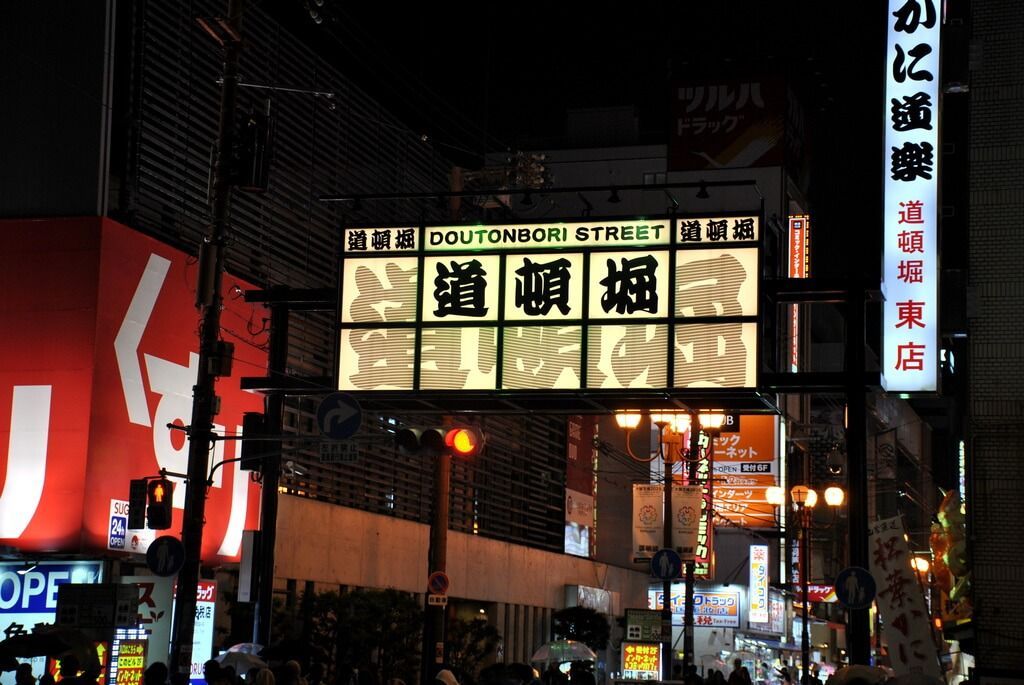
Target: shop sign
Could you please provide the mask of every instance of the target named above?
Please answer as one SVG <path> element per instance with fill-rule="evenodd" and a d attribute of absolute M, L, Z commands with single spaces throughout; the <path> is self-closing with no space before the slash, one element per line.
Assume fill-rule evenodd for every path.
<path fill-rule="evenodd" d="M 25 573 L 26 562 L 0 562 L 0 633 L 7 637 L 30 632 L 36 624 L 55 624 L 58 601 L 58 588 L 65 584 L 96 584 L 102 581 L 102 561 L 53 562 L 37 562 L 33 567 Z"/>
<path fill-rule="evenodd" d="M 739 591 L 699 591 L 694 591 L 694 624 L 698 626 L 711 627 L 740 627 L 740 608 L 741 600 Z M 682 625 L 685 613 L 685 584 L 672 584 L 671 607 L 673 618 L 673 625 Z M 663 590 L 648 590 L 649 608 L 660 609 L 662 605 Z"/>
<path fill-rule="evenodd" d="M 769 551 L 767 545 L 749 545 L 749 590 L 748 594 L 749 608 L 748 621 L 752 623 L 768 623 L 770 617 L 769 594 Z"/>
<path fill-rule="evenodd" d="M 656 642 L 662 640 L 662 615 L 660 610 L 642 609 L 626 609 L 626 639 L 633 640 Z"/>
<path fill-rule="evenodd" d="M 780 635 L 784 635 L 785 625 L 786 605 L 785 598 L 782 594 L 775 591 L 770 591 L 770 609 L 769 632 Z"/>
<path fill-rule="evenodd" d="M 737 432 L 723 433 L 714 440 L 714 497 L 716 512 L 722 517 L 738 525 L 749 528 L 773 528 L 776 524 L 774 507 L 766 502 L 766 489 L 778 484 L 778 417 L 767 415 L 744 415 Z"/>
<path fill-rule="evenodd" d="M 191 422 L 192 396 L 198 365 L 194 285 L 198 278 L 196 262 L 186 254 L 104 218 L 33 221 L 8 220 L 0 223 L 0 262 L 14 307 L 0 309 L 0 359 L 0 443 L 18 445 L 18 449 L 0 450 L 0 472 L 10 474 L 0 490 L 0 543 L 28 552 L 134 551 L 121 502 L 128 496 L 130 480 L 159 474 L 161 467 L 172 473 L 187 473 L 188 443 L 183 431 L 167 429 L 168 424 L 184 426 Z M 235 341 L 232 375 L 220 377 L 215 388 L 221 403 L 214 430 L 222 435 L 239 433 L 244 411 L 263 411 L 262 398 L 239 388 L 240 375 L 259 375 L 267 365 L 261 337 L 247 333 L 244 322 L 260 314 L 240 296 L 251 285 L 227 275 L 222 292 L 225 321 L 242 321 L 226 339 Z M 235 462 L 215 471 L 207 496 L 202 555 L 207 564 L 239 560 L 242 530 L 258 527 L 259 488 Z M 210 464 L 237 456 L 238 441 L 217 441 Z M 186 487 L 176 475 L 174 528 L 180 529 Z"/>
<path fill-rule="evenodd" d="M 140 685 L 142 681 L 142 676 L 146 668 L 146 654 L 148 642 L 144 640 L 122 640 L 117 643 L 117 654 L 112 656 L 112 679 L 115 685 Z"/>
<path fill-rule="evenodd" d="M 715 495 L 712 483 L 712 475 L 714 467 L 712 450 L 708 449 L 710 441 L 706 435 L 700 434 L 700 459 L 697 465 L 697 482 L 700 486 L 702 494 L 701 516 L 698 524 L 697 543 L 694 556 L 694 577 L 701 579 L 711 579 L 714 574 L 714 533 Z"/>
<path fill-rule="evenodd" d="M 120 581 L 125 584 L 134 584 L 138 589 L 135 623 L 137 627 L 146 631 L 149 643 L 147 654 L 147 667 L 157 661 L 168 663 L 168 647 L 170 643 L 173 587 L 174 581 L 171 577 L 149 576 L 123 576 Z"/>
<path fill-rule="evenodd" d="M 644 643 L 623 641 L 621 646 L 622 678 L 629 680 L 656 680 L 660 678 L 661 670 L 661 643 Z"/>
<path fill-rule="evenodd" d="M 213 581 L 200 580 L 197 588 L 194 631 L 192 646 L 190 680 L 191 685 L 206 685 L 203 673 L 203 665 L 211 658 L 213 645 L 215 613 L 217 594 L 217 584 Z"/>
<path fill-rule="evenodd" d="M 935 0 L 890 0 L 887 4 L 887 48 L 885 64 L 885 95 L 883 99 L 884 140 L 883 265 L 883 385 L 890 392 L 937 391 L 939 361 L 938 240 L 939 201 L 940 53 L 942 3 Z"/>
<path fill-rule="evenodd" d="M 749 389 L 757 386 L 758 305 L 761 219 L 757 216 L 708 216 L 542 224 L 346 229 L 341 266 L 339 388 L 348 391 L 497 391 L 517 393 L 552 390 L 581 390 L 610 397 L 646 390 L 676 390 L 714 388 Z"/>

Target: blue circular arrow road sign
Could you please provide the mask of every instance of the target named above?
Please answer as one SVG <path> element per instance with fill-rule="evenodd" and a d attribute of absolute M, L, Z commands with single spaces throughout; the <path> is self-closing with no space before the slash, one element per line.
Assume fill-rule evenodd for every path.
<path fill-rule="evenodd" d="M 323 435 L 332 439 L 339 440 L 348 438 L 355 434 L 361 424 L 361 409 L 355 398 L 343 393 L 332 393 L 323 399 L 318 407 L 317 416 L 318 427 Z"/>
<path fill-rule="evenodd" d="M 851 566 L 841 571 L 835 578 L 835 591 L 838 602 L 849 609 L 863 609 L 869 607 L 875 598 L 877 589 L 876 582 L 868 571 L 862 567 Z"/>

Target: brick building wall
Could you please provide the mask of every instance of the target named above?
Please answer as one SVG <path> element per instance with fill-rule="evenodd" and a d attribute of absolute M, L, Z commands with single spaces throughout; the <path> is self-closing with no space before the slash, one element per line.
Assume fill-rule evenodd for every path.
<path fill-rule="evenodd" d="M 973 478 L 967 501 L 971 515 L 977 638 L 977 663 L 980 668 L 1024 669 L 1024 592 L 1024 565 L 1020 564 L 1021 538 L 1024 522 L 1024 346 L 1019 335 L 1024 323 L 1024 121 L 1020 114 L 1024 98 L 1024 54 L 1019 37 L 1024 33 L 1024 5 L 1018 0 L 973 0 L 971 14 L 973 38 L 970 104 L 970 284 L 972 292 L 970 318 L 970 441 L 968 451 Z"/>

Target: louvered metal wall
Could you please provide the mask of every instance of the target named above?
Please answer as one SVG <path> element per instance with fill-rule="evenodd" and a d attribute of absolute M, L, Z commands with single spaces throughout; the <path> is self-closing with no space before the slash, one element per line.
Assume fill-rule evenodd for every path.
<path fill-rule="evenodd" d="M 240 72 L 244 82 L 336 93 L 333 99 L 298 93 L 277 93 L 272 100 L 277 136 L 268 191 L 261 194 L 235 193 L 231 211 L 231 239 L 227 259 L 229 271 L 264 287 L 279 284 L 300 288 L 336 287 L 341 208 L 316 200 L 322 194 L 382 192 L 426 192 L 446 189 L 449 165 L 425 143 L 258 6 L 250 6 L 243 23 L 244 46 Z M 212 17 L 223 14 L 223 2 L 169 2 L 143 0 L 121 4 L 118 36 L 117 99 L 113 148 L 111 214 L 125 223 L 193 253 L 207 230 L 210 156 L 218 122 L 220 57 L 216 44 L 194 23 L 197 16 Z M 451 528 L 561 552 L 564 526 L 565 420 L 555 417 L 487 417 L 483 422 L 490 440 L 484 455 L 471 462 L 453 464 Z M 427 523 L 433 484 L 431 463 L 395 453 L 392 438 L 396 417 L 368 416 L 360 436 L 364 443 L 357 463 L 340 467 L 322 465 L 313 452 L 294 450 L 284 457 L 294 463 L 281 482 L 289 493 Z M 334 315 L 295 314 L 291 316 L 289 372 L 303 376 L 333 375 Z M 434 207 L 381 202 L 358 220 L 382 223 L 439 218 Z M 284 429 L 300 435 L 315 435 L 316 398 L 288 399 Z M 238 111 L 260 106 L 266 91 L 242 88 Z M 261 326 L 262 312 L 255 309 L 253 321 L 222 321 L 227 340 L 233 327 Z M 411 423 L 434 421 L 432 417 L 401 417 Z"/>

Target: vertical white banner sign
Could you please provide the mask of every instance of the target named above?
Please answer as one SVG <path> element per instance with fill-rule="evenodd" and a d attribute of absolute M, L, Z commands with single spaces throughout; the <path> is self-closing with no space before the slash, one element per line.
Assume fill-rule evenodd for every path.
<path fill-rule="evenodd" d="M 663 547 L 664 537 L 663 511 L 664 507 L 664 487 L 659 484 L 633 484 L 633 555 L 634 561 L 650 560 L 656 552 Z"/>
<path fill-rule="evenodd" d="M 752 623 L 768 623 L 770 618 L 769 583 L 769 551 L 767 545 L 749 545 L 749 591 L 748 596 L 749 610 L 748 621 Z"/>
<path fill-rule="evenodd" d="M 938 333 L 938 247 L 939 109 L 939 72 L 941 5 L 937 0 L 889 0 L 887 16 L 886 91 L 884 101 L 884 204 L 883 293 L 885 298 L 883 320 L 883 382 L 888 392 L 936 391 L 939 364 Z"/>
<path fill-rule="evenodd" d="M 919 673 L 937 678 L 941 677 L 938 656 L 931 630 L 931 622 L 920 583 L 910 564 L 911 555 L 901 517 L 872 522 L 869 532 L 870 570 L 877 587 L 876 602 L 883 624 L 883 636 L 887 643 L 891 665 L 897 675 Z"/>

